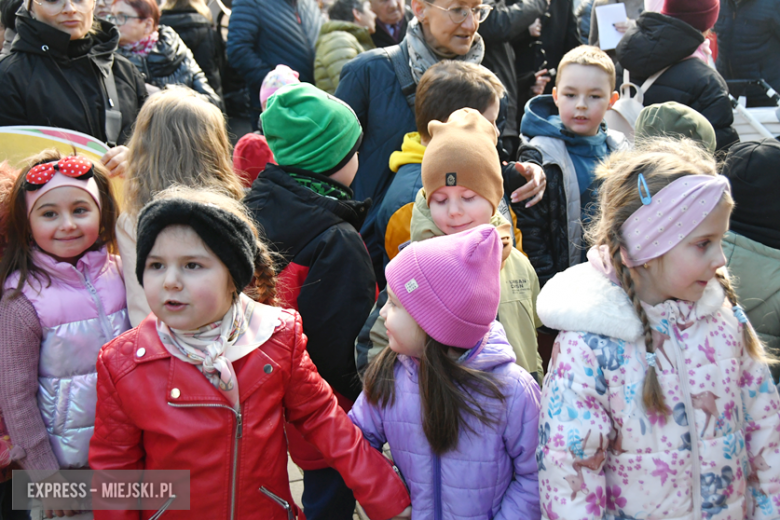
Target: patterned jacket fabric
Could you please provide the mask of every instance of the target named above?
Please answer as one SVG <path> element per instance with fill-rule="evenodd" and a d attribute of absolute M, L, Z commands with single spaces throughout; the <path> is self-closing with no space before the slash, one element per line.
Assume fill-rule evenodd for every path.
<path fill-rule="evenodd" d="M 780 517 L 780 481 L 777 470 L 780 464 L 780 400 L 767 366 L 751 357 L 744 347 L 741 328 L 717 280 L 711 280 L 699 302 L 669 300 L 652 307 L 643 303 L 653 330 L 659 381 L 668 410 L 666 415 L 646 410 L 641 397 L 647 366 L 641 323 L 623 289 L 609 275 L 598 255 L 589 255 L 590 262 L 573 267 L 551 279 L 538 298 L 538 312 L 545 325 L 559 330 L 543 392 L 537 456 L 543 513 L 546 518 L 727 519 L 732 518 L 765 519 Z"/>

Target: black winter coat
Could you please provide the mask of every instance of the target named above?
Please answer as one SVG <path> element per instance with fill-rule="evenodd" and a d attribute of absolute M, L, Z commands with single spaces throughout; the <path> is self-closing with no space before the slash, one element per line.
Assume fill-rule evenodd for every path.
<path fill-rule="evenodd" d="M 563 174 L 558 165 L 548 165 L 545 169 L 547 184 L 543 199 L 531 208 L 524 208 L 525 201 L 511 204 L 517 220 L 516 224 L 522 235 L 522 249 L 529 259 L 537 274 L 541 287 L 556 274 L 563 271 L 569 267 L 569 257 L 566 201 Z M 518 152 L 518 161 L 542 164 L 543 160 L 541 152 L 529 144 L 522 144 Z M 505 168 L 504 187 L 505 193 L 511 193 L 523 185 L 525 179 L 518 174 L 507 176 Z"/>
<path fill-rule="evenodd" d="M 402 41 L 405 37 L 409 22 L 414 16 L 410 8 L 405 6 L 405 11 L 403 19 L 402 18 L 397 42 L 383 26 L 379 19 L 376 20 L 376 30 L 371 36 L 374 43 L 377 48 L 387 47 L 396 45 Z"/>
<path fill-rule="evenodd" d="M 184 85 L 203 95 L 210 103 L 222 108 L 222 101 L 209 84 L 207 79 L 190 50 L 175 31 L 169 27 L 161 25 L 158 27 L 159 39 L 148 55 L 144 57 L 130 53 L 120 47 L 117 51 L 128 59 L 136 66 L 146 82 L 160 88 L 170 85 Z"/>
<path fill-rule="evenodd" d="M 632 83 L 641 84 L 647 78 L 665 67 L 670 66 L 655 82 L 644 96 L 644 105 L 674 101 L 688 106 L 699 112 L 708 119 L 715 129 L 718 150 L 724 150 L 739 139 L 736 130 L 731 126 L 733 122 L 733 112 L 728 96 L 728 86 L 719 73 L 697 58 L 688 59 L 704 40 L 702 33 L 683 21 L 654 12 L 646 12 L 639 16 L 636 26 L 629 29 L 618 44 L 616 51 L 620 64 L 629 70 Z M 618 70 L 618 78 L 623 73 Z"/>
<path fill-rule="evenodd" d="M 109 69 L 113 71 L 118 97 L 118 104 L 122 114 L 122 130 L 118 139 L 118 145 L 127 141 L 140 108 L 147 96 L 143 80 L 133 65 L 115 53 L 119 39 L 119 32 L 111 23 L 100 21 L 100 31 L 86 39 L 71 43 L 69 35 L 47 24 L 34 20 L 23 9 L 16 19 L 17 38 L 12 45 L 11 54 L 0 62 L 0 126 L 29 125 L 60 127 L 85 133 L 105 142 L 105 89 L 103 81 Z"/>
<path fill-rule="evenodd" d="M 719 18 L 714 28 L 718 38 L 718 49 L 717 68 L 725 79 L 764 79 L 776 90 L 780 91 L 780 2 L 776 0 L 721 0 Z M 749 106 L 756 105 L 770 105 L 771 101 L 760 88 L 754 87 L 746 92 Z"/>
<path fill-rule="evenodd" d="M 266 240 L 284 258 L 280 263 L 279 294 L 284 303 L 300 311 L 308 341 L 307 351 L 322 377 L 341 395 L 354 402 L 362 389 L 355 365 L 354 343 L 376 299 L 377 288 L 369 256 L 358 232 L 370 203 L 324 197 L 301 185 L 278 166 L 269 164 L 254 182 L 243 202 L 264 231 Z M 293 171 L 328 182 L 327 178 L 297 169 Z"/>
<path fill-rule="evenodd" d="M 222 92 L 221 70 L 226 60 L 225 55 L 224 43 L 212 23 L 204 16 L 192 8 L 178 10 L 164 10 L 161 15 L 160 24 L 167 26 L 175 30 L 187 47 L 191 50 L 196 61 L 205 75 L 209 84 L 221 99 Z"/>
<path fill-rule="evenodd" d="M 485 54 L 481 64 L 496 74 L 507 90 L 508 106 L 506 124 L 502 136 L 518 136 L 519 119 L 518 112 L 523 109 L 518 106 L 518 90 L 515 60 L 515 51 L 510 42 L 531 25 L 536 18 L 540 18 L 545 12 L 547 8 L 547 0 L 521 0 L 511 5 L 507 5 L 506 0 L 488 0 L 484 3 L 494 6 L 487 19 L 480 25 L 478 32 L 483 37 L 485 44 Z"/>

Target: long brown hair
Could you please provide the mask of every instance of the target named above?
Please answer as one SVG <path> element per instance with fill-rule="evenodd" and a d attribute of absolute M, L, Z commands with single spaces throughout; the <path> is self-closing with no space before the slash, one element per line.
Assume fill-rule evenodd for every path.
<path fill-rule="evenodd" d="M 231 149 L 224 117 L 218 108 L 201 98 L 190 89 L 179 87 L 168 87 L 161 92 L 149 98 L 144 104 L 138 116 L 132 136 L 128 144 L 130 158 L 126 176 L 124 206 L 129 215 L 137 215 L 145 204 L 151 201 L 154 194 L 176 184 L 195 187 L 213 188 L 226 193 L 238 200 L 243 198 L 244 193 L 240 180 L 233 171 Z"/>
<path fill-rule="evenodd" d="M 41 282 L 45 279 L 48 285 L 52 281 L 46 273 L 35 266 L 32 260 L 32 241 L 25 194 L 24 183 L 27 172 L 35 165 L 60 159 L 64 156 L 58 149 L 49 149 L 25 160 L 26 164 L 15 181 L 9 200 L 7 236 L 8 245 L 0 262 L 0 298 L 4 293 L 3 288 L 8 277 L 16 271 L 20 272 L 19 284 L 11 293 L 12 298 L 17 297 L 29 277 L 33 276 Z M 93 167 L 93 175 L 99 190 L 101 200 L 99 237 L 95 243 L 89 250 L 97 250 L 106 245 L 110 253 L 116 253 L 115 225 L 118 210 L 106 169 L 101 163 L 92 161 Z M 89 161 L 88 157 L 77 155 Z"/>
<path fill-rule="evenodd" d="M 471 416 L 488 426 L 495 425 L 498 419 L 479 402 L 479 396 L 495 399 L 504 402 L 506 397 L 501 391 L 499 382 L 492 374 L 463 366 L 447 354 L 452 349 L 459 353 L 465 350 L 447 346 L 427 336 L 419 367 L 419 384 L 423 429 L 433 452 L 439 456 L 456 447 L 461 429 L 475 433 L 466 420 L 466 416 Z M 368 365 L 364 380 L 364 392 L 369 403 L 383 407 L 394 404 L 395 398 L 394 369 L 398 354 L 387 347 Z"/>
<path fill-rule="evenodd" d="M 252 231 L 256 238 L 259 252 L 255 260 L 255 272 L 252 282 L 243 292 L 258 302 L 270 305 L 278 305 L 276 281 L 277 270 L 276 266 L 280 257 L 271 251 L 262 239 L 258 228 L 243 204 L 224 191 L 214 188 L 196 188 L 179 185 L 174 185 L 157 194 L 153 200 L 178 198 L 185 199 L 204 204 L 213 204 L 223 210 L 233 214 L 243 220 Z"/>
<path fill-rule="evenodd" d="M 716 163 L 713 157 L 690 139 L 651 138 L 640 143 L 634 150 L 614 153 L 596 169 L 596 177 L 603 180 L 599 193 L 600 212 L 593 220 L 586 233 L 586 237 L 592 245 L 607 245 L 612 264 L 622 287 L 626 292 L 642 324 L 644 341 L 648 353 L 654 352 L 651 326 L 637 293 L 630 269 L 622 262 L 621 249 L 625 249 L 625 242 L 621 234 L 622 224 L 643 205 L 637 192 L 638 175 L 642 173 L 652 196 L 672 182 L 684 176 L 693 175 L 717 175 Z M 646 408 L 665 414 L 671 412 L 665 403 L 655 367 L 649 366 L 643 389 L 643 400 Z M 752 357 L 763 362 L 773 363 L 750 325 L 743 326 L 743 339 L 746 349 Z M 720 270 L 716 276 L 732 306 L 737 305 L 738 300 L 729 280 Z M 724 202 L 733 206 L 733 201 L 728 192 L 724 192 Z"/>

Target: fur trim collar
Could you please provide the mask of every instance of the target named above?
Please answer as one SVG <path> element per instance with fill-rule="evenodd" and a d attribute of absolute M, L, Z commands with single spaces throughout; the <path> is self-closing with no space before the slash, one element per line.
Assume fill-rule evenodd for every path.
<path fill-rule="evenodd" d="M 630 342 L 640 341 L 642 334 L 642 325 L 625 291 L 587 262 L 572 267 L 556 275 L 544 286 L 537 299 L 537 313 L 544 325 L 555 330 L 579 331 L 602 335 Z M 700 318 L 713 314 L 723 306 L 725 294 L 717 280 L 713 279 L 708 284 L 701 299 L 695 304 L 694 311 L 691 315 Z M 654 307 L 675 306 L 683 302 L 669 300 Z"/>

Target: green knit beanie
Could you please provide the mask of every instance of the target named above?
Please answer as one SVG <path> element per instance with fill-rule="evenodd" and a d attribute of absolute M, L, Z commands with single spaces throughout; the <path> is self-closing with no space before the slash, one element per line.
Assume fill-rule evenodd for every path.
<path fill-rule="evenodd" d="M 637 119 L 635 127 L 635 141 L 646 138 L 666 136 L 671 137 L 684 137 L 692 139 L 712 154 L 716 148 L 716 137 L 714 129 L 710 122 L 702 115 L 694 109 L 676 102 L 667 102 L 663 103 L 650 105 L 642 109 Z"/>
<path fill-rule="evenodd" d="M 263 131 L 277 164 L 294 167 L 329 176 L 344 167 L 358 149 L 362 139 L 362 131 L 360 123 L 355 113 L 346 103 L 307 83 L 301 83 L 286 86 L 275 92 L 268 100 L 266 108 L 261 116 Z"/>

